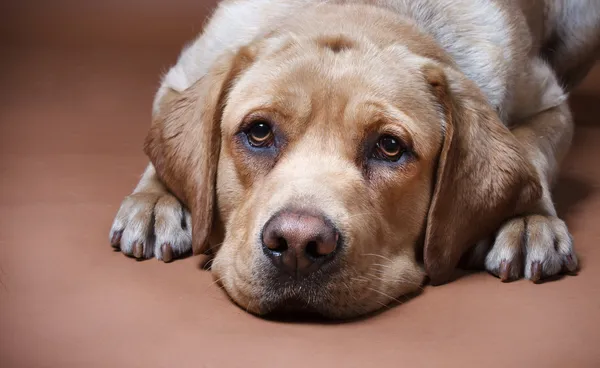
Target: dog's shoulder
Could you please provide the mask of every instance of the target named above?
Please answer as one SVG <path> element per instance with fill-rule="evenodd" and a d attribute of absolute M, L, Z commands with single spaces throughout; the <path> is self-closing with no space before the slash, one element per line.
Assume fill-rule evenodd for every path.
<path fill-rule="evenodd" d="M 416 1 L 397 1 L 391 2 L 396 9 L 412 18 L 422 30 L 432 36 L 445 51 L 451 55 L 460 70 L 482 90 L 491 104 L 499 111 L 508 110 L 514 81 L 522 71 L 522 68 L 531 45 L 531 39 L 524 16 L 512 2 L 491 0 L 420 0 Z"/>

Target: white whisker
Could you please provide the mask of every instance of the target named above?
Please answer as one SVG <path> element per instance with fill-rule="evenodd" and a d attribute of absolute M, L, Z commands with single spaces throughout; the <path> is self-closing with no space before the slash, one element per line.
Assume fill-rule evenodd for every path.
<path fill-rule="evenodd" d="M 248 304 L 247 305 L 245 309 L 248 314 L 249 312 L 250 306 L 252 305 L 253 301 L 253 300 L 249 298 Z"/>
<path fill-rule="evenodd" d="M 350 219 L 361 216 L 374 216 L 378 214 L 374 212 L 362 212 L 364 213 L 359 213 L 353 214 L 345 218 Z"/>
<path fill-rule="evenodd" d="M 222 281 L 224 277 L 219 277 L 221 278 L 218 278 L 212 282 L 208 285 L 206 287 L 205 292 L 210 288 L 215 285 L 216 285 L 221 281 Z"/>
<path fill-rule="evenodd" d="M 384 256 L 379 254 L 369 253 L 364 253 L 366 254 L 362 254 L 362 256 L 372 256 L 381 258 L 391 263 L 392 261 L 392 260 Z"/>
<path fill-rule="evenodd" d="M 391 296 L 382 291 L 369 287 L 367 288 L 386 297 L 390 300 L 393 300 L 399 303 L 402 303 L 399 300 L 394 297 Z"/>

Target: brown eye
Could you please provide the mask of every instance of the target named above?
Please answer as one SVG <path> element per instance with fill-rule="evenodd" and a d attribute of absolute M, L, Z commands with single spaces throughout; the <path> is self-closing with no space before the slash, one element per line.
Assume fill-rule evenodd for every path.
<path fill-rule="evenodd" d="M 394 161 L 399 160 L 404 152 L 403 146 L 399 139 L 389 135 L 385 135 L 380 137 L 376 145 L 378 158 Z"/>
<path fill-rule="evenodd" d="M 273 132 L 271 128 L 268 123 L 262 121 L 258 121 L 251 126 L 246 133 L 250 144 L 255 147 L 266 147 L 270 146 L 273 142 Z"/>

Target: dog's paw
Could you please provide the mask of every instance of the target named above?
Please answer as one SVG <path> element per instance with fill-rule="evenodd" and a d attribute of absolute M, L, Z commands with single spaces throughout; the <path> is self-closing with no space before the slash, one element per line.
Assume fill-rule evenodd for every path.
<path fill-rule="evenodd" d="M 175 197 L 168 193 L 156 192 L 139 192 L 125 198 L 114 220 L 110 233 L 110 242 L 113 247 L 118 248 L 125 254 L 140 259 L 155 257 L 160 260 L 168 262 L 189 252 L 192 247 L 191 224 L 191 217 L 189 213 Z"/>
<path fill-rule="evenodd" d="M 503 281 L 515 280 L 523 276 L 533 282 L 537 282 L 544 278 L 550 277 L 565 271 L 573 272 L 577 270 L 578 262 L 573 247 L 572 238 L 565 223 L 557 217 L 533 215 L 515 218 L 508 221 L 502 225 L 497 234 L 492 246 L 485 259 L 485 269 L 497 276 Z"/>

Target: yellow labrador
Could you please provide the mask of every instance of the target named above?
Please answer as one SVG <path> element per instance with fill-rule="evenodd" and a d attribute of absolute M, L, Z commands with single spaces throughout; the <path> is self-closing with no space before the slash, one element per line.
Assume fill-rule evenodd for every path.
<path fill-rule="evenodd" d="M 292 0 L 237 0 L 221 2 L 201 36 L 186 48 L 164 78 L 155 99 L 152 125 L 144 148 L 151 162 L 134 192 L 124 200 L 111 229 L 110 241 L 127 255 L 169 261 L 190 251 L 214 253 L 213 274 L 235 302 L 256 314 L 299 308 L 340 319 L 372 312 L 401 295 L 417 290 L 427 275 L 435 285 L 446 281 L 459 263 L 484 268 L 504 281 L 524 277 L 534 281 L 578 267 L 568 227 L 558 218 L 549 192 L 560 162 L 569 147 L 574 127 L 566 100 L 569 89 L 584 77 L 595 59 L 600 33 L 600 2 L 593 0 L 348 0 L 344 1 Z"/>

